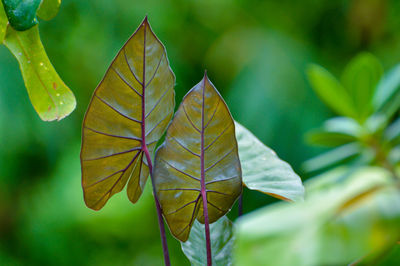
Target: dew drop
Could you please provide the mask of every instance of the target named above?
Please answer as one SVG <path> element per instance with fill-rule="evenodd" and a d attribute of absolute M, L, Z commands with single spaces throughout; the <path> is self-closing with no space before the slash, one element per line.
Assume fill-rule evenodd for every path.
<path fill-rule="evenodd" d="M 64 104 L 61 100 L 60 103 L 60 105 L 63 105 Z"/>
<path fill-rule="evenodd" d="M 40 66 L 43 66 L 44 65 L 43 62 L 40 62 Z"/>
<path fill-rule="evenodd" d="M 55 95 L 58 97 L 61 95 L 58 93 Z"/>

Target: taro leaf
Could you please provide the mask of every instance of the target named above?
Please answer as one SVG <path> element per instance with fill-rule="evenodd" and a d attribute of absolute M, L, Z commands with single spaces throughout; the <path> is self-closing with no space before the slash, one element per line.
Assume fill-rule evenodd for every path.
<path fill-rule="evenodd" d="M 64 83 L 58 75 L 47 56 L 39 36 L 38 25 L 28 30 L 21 32 L 16 31 L 8 26 L 6 37 L 4 43 L 13 54 L 18 61 L 29 96 L 33 106 L 42 120 L 46 121 L 59 120 L 70 114 L 74 109 L 76 105 L 75 97 L 68 87 Z"/>
<path fill-rule="evenodd" d="M 4 10 L 2 2 L 0 0 L 0 44 L 3 43 L 4 37 L 5 39 L 6 32 L 8 21 L 7 17 Z"/>
<path fill-rule="evenodd" d="M 225 215 L 216 222 L 210 225 L 210 232 L 212 255 L 213 255 L 212 262 L 214 266 L 226 266 L 233 265 L 233 261 L 232 254 L 234 242 L 233 228 L 233 224 Z M 207 264 L 206 241 L 204 231 L 206 227 L 197 221 L 195 221 L 192 227 L 188 241 L 184 242 L 181 242 L 182 249 L 187 258 L 190 260 L 192 266 L 202 266 Z"/>
<path fill-rule="evenodd" d="M 347 91 L 331 73 L 322 67 L 318 65 L 313 64 L 308 67 L 307 72 L 308 78 L 314 90 L 323 101 L 333 110 L 337 113 L 341 115 L 352 117 L 356 117 L 356 113 L 353 107 L 353 103 L 351 98 Z"/>
<path fill-rule="evenodd" d="M 127 193 L 130 200 L 134 203 L 139 199 L 149 174 L 148 163 L 143 152 L 146 148 L 152 154 L 158 141 L 164 132 L 173 115 L 174 105 L 174 87 L 175 77 L 169 66 L 165 48 L 152 31 L 146 17 L 143 22 L 118 53 L 93 95 L 83 122 L 81 159 L 82 175 L 82 184 L 85 202 L 88 207 L 97 210 L 101 209 L 112 195 L 121 191 L 128 182 Z"/>
<path fill-rule="evenodd" d="M 359 118 L 363 121 L 372 111 L 372 98 L 375 92 L 376 87 L 383 73 L 383 69 L 378 59 L 370 53 L 361 53 L 351 60 L 344 70 L 342 78 L 342 84 L 348 91 L 354 102 Z"/>
<path fill-rule="evenodd" d="M 36 16 L 36 12 L 40 4 L 41 0 L 3 0 L 4 8 L 11 26 L 16 30 L 20 31 L 24 31 L 29 29 L 38 23 Z"/>
<path fill-rule="evenodd" d="M 241 170 L 236 139 L 234 122 L 226 104 L 206 75 L 202 81 L 192 88 L 184 98 L 174 118 L 167 131 L 165 143 L 156 152 L 154 176 L 157 195 L 163 211 L 164 216 L 173 235 L 182 242 L 188 239 L 191 227 L 196 218 L 204 224 L 202 188 L 206 195 L 209 222 L 213 223 L 228 212 L 242 190 Z"/>
<path fill-rule="evenodd" d="M 50 20 L 54 18 L 57 14 L 59 10 L 61 4 L 61 0 L 42 0 L 42 1 L 37 11 L 37 16 L 44 20 Z"/>
<path fill-rule="evenodd" d="M 302 184 L 301 179 L 293 170 L 289 164 L 279 158 L 274 151 L 266 146 L 255 136 L 247 129 L 235 121 L 236 129 L 236 136 L 239 148 L 239 155 L 241 163 L 243 182 L 249 189 L 256 190 L 280 199 L 293 201 L 302 200 L 304 196 L 304 188 Z"/>

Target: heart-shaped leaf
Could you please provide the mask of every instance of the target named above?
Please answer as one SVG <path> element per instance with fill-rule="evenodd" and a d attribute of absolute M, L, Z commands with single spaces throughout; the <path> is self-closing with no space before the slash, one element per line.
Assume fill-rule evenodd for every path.
<path fill-rule="evenodd" d="M 5 10 L 10 24 L 15 30 L 22 31 L 28 30 L 38 23 L 36 16 L 36 12 L 42 0 L 2 0 L 4 5 Z"/>
<path fill-rule="evenodd" d="M 38 17 L 39 17 L 44 20 L 50 20 L 54 18 L 57 14 L 59 10 L 61 4 L 61 0 L 42 0 L 38 9 L 37 12 Z"/>
<path fill-rule="evenodd" d="M 238 142 L 240 159 L 241 163 L 243 178 L 243 183 L 250 189 L 259 191 L 281 199 L 295 201 L 304 199 L 304 188 L 300 178 L 293 170 L 290 165 L 279 158 L 274 151 L 266 146 L 254 136 L 251 132 L 241 125 L 236 122 L 236 137 Z"/>
<path fill-rule="evenodd" d="M 184 98 L 174 118 L 167 131 L 165 143 L 156 152 L 154 176 L 157 193 L 164 215 L 172 233 L 177 239 L 184 241 L 188 239 L 191 227 L 196 218 L 203 224 L 205 220 L 203 214 L 202 191 L 206 196 L 209 223 L 213 223 L 228 212 L 242 190 L 241 170 L 236 139 L 234 122 L 227 106 L 209 79 L 205 76 L 202 81 L 192 88 Z"/>
<path fill-rule="evenodd" d="M 214 266 L 226 266 L 233 265 L 233 261 L 232 254 L 234 242 L 233 223 L 225 216 L 214 223 L 210 225 L 211 246 L 213 257 L 212 261 Z M 192 266 L 203 266 L 207 264 L 206 244 L 205 233 L 204 235 L 205 226 L 197 221 L 195 221 L 192 227 L 188 241 L 184 242 L 181 242 L 182 249 L 187 258 L 190 260 Z"/>
<path fill-rule="evenodd" d="M 12 28 L 8 26 L 6 36 L 4 43 L 13 54 L 18 61 L 27 90 L 32 104 L 42 120 L 46 121 L 59 120 L 70 114 L 75 109 L 76 103 L 75 98 L 72 92 L 64 83 L 58 75 L 48 58 L 40 39 L 38 25 L 28 30 L 22 32 L 16 31 Z"/>
<path fill-rule="evenodd" d="M 95 210 L 102 208 L 110 197 L 121 191 L 128 181 L 127 191 L 129 199 L 134 203 L 139 199 L 149 174 L 149 169 L 144 154 L 145 148 L 152 154 L 158 141 L 164 132 L 173 115 L 174 107 L 174 89 L 175 76 L 170 68 L 165 48 L 152 31 L 146 18 L 119 52 L 96 89 L 92 98 L 83 122 L 81 159 L 82 173 L 82 183 L 86 205 Z"/>

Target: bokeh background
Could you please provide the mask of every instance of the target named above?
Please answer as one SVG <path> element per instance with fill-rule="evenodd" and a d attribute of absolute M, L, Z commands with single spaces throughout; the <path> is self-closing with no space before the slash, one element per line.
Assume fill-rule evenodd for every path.
<path fill-rule="evenodd" d="M 387 70 L 400 61 L 400 1 L 394 0 L 201 0 L 148 0 L 144 1 L 126 0 L 63 0 L 59 14 L 52 21 L 40 21 L 41 38 L 50 59 L 61 77 L 77 96 L 77 108 L 70 116 L 59 122 L 42 122 L 31 105 L 16 61 L 5 46 L 0 46 L 0 265 L 162 265 L 162 256 L 155 210 L 149 183 L 139 203 L 132 205 L 123 192 L 113 197 L 101 211 L 95 212 L 85 207 L 81 190 L 79 156 L 82 119 L 92 93 L 114 56 L 147 14 L 154 31 L 166 46 L 171 66 L 176 75 L 176 100 L 178 104 L 187 91 L 201 79 L 206 68 L 210 78 L 225 98 L 235 119 L 243 124 L 293 166 L 296 172 L 305 180 L 311 176 L 302 170 L 302 162 L 324 150 L 306 144 L 304 133 L 320 126 L 322 121 L 334 115 L 317 97 L 308 83 L 305 72 L 308 63 L 314 62 L 324 66 L 335 74 L 340 73 L 347 62 L 360 51 L 368 51 L 376 55 Z M 246 190 L 244 196 L 244 211 L 248 212 L 275 201 L 268 196 Z M 168 237 L 173 265 L 189 265 L 177 241 Z M 235 207 L 230 217 L 237 216 Z"/>

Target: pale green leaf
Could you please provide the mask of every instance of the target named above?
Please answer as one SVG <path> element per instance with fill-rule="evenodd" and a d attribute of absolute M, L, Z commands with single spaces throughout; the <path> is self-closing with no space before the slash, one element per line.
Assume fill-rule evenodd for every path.
<path fill-rule="evenodd" d="M 301 179 L 293 170 L 289 164 L 279 158 L 274 151 L 266 146 L 255 136 L 248 130 L 235 121 L 236 133 L 239 149 L 239 153 L 242 169 L 243 183 L 250 189 L 259 191 L 281 199 L 289 200 L 293 201 L 302 200 L 304 196 L 304 188 L 302 184 Z"/>
<path fill-rule="evenodd" d="M 356 113 L 353 107 L 352 101 L 348 93 L 335 77 L 328 71 L 319 65 L 312 64 L 308 67 L 307 72 L 308 78 L 314 90 L 323 101 L 334 111 L 338 114 L 351 117 L 356 117 Z"/>
<path fill-rule="evenodd" d="M 42 19 L 45 20 L 50 20 L 54 18 L 57 14 L 59 10 L 61 4 L 61 0 L 42 0 L 42 1 L 37 11 L 37 16 Z"/>
<path fill-rule="evenodd" d="M 380 110 L 398 91 L 400 87 L 400 64 L 399 64 L 394 67 L 386 74 L 384 76 L 380 81 L 378 85 L 375 93 L 373 98 L 373 102 L 375 109 L 376 110 Z"/>
<path fill-rule="evenodd" d="M 304 162 L 303 167 L 305 171 L 310 172 L 316 171 L 335 164 L 358 154 L 361 152 L 361 148 L 358 143 L 349 143 L 339 147 L 317 156 Z"/>
<path fill-rule="evenodd" d="M 8 26 L 6 37 L 4 43 L 17 59 L 19 64 L 28 93 L 32 104 L 42 120 L 46 121 L 59 120 L 70 114 L 75 109 L 76 103 L 74 95 L 61 79 L 58 75 L 48 58 L 40 39 L 38 25 L 28 30 L 21 32 L 16 31 Z"/>
<path fill-rule="evenodd" d="M 214 223 L 210 225 L 210 235 L 213 265 L 218 266 L 226 266 L 233 265 L 232 254 L 234 242 L 233 225 L 231 221 L 225 216 Z M 199 222 L 195 221 L 191 230 L 189 238 L 186 242 L 181 242 L 182 250 L 191 263 L 192 266 L 203 266 L 207 264 L 206 244 L 205 233 L 205 226 Z"/>
<path fill-rule="evenodd" d="M 305 201 L 292 204 L 280 203 L 269 206 L 244 216 L 240 218 L 236 226 L 237 245 L 234 252 L 236 265 L 306 265 L 346 265 L 361 258 L 367 263 L 369 259 L 378 257 L 395 244 L 400 234 L 400 193 L 393 184 L 390 174 L 381 168 L 366 168 L 358 171 L 342 182 L 321 190 L 315 190 L 309 193 Z"/>

